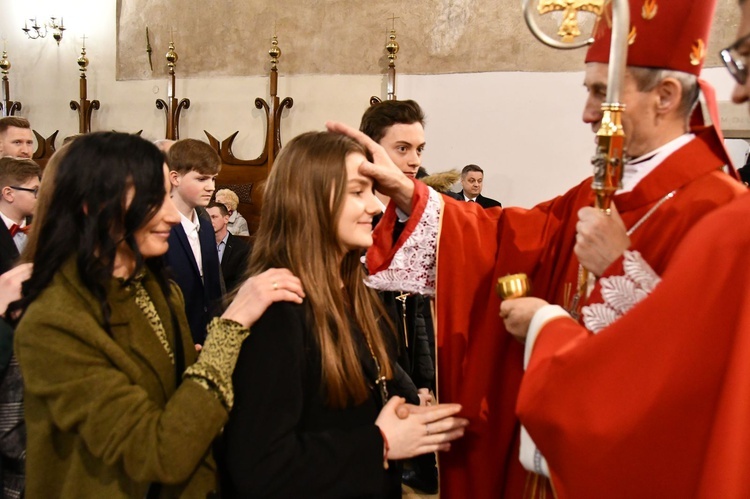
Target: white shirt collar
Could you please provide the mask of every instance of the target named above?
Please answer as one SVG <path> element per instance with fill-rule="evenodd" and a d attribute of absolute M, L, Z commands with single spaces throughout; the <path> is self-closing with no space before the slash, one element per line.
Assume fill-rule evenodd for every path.
<path fill-rule="evenodd" d="M 11 219 L 4 214 L 5 213 L 0 212 L 0 216 L 8 229 L 13 225 L 17 223 Z M 19 227 L 25 227 L 26 225 L 26 218 L 24 217 L 19 225 Z"/>
<path fill-rule="evenodd" d="M 200 231 L 200 222 L 199 222 L 197 213 L 194 209 L 192 212 L 193 220 L 190 219 L 181 213 L 180 212 L 181 219 L 181 223 L 186 233 L 189 234 L 195 231 Z"/>
<path fill-rule="evenodd" d="M 630 159 L 625 163 L 622 182 L 623 186 L 617 193 L 623 193 L 632 191 L 638 184 L 644 178 L 655 169 L 669 156 L 695 138 L 695 135 L 691 133 L 686 133 L 650 152 L 635 158 Z"/>

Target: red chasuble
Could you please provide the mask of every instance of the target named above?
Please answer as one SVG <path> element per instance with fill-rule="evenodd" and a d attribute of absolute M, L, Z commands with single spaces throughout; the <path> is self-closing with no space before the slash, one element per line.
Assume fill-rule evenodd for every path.
<path fill-rule="evenodd" d="M 502 275 L 524 272 L 531 278 L 533 295 L 563 306 L 569 303 L 576 289 L 578 262 L 573 251 L 578 210 L 593 203 L 590 177 L 564 195 L 528 210 L 516 208 L 482 208 L 474 204 L 456 201 L 444 195 L 437 252 L 436 323 L 438 358 L 438 398 L 440 402 L 457 402 L 463 405 L 463 416 L 469 418 L 471 423 L 464 438 L 452 444 L 451 451 L 439 456 L 442 499 L 475 499 L 522 496 L 526 475 L 518 460 L 519 424 L 515 414 L 515 406 L 522 374 L 523 348 L 504 329 L 499 313 L 500 301 L 494 290 L 496 279 Z M 746 189 L 719 169 L 728 161 L 712 128 L 697 131 L 697 137 L 670 156 L 630 192 L 615 197 L 615 203 L 627 227 L 632 227 L 669 193 L 676 192 L 646 218 L 631 236 L 631 249 L 639 251 L 657 273 L 661 273 L 680 239 L 691 226 L 706 213 L 732 200 Z M 368 267 L 371 274 L 387 268 L 394 254 L 414 230 L 427 204 L 428 188 L 416 181 L 411 216 L 395 244 L 391 238 L 397 219 L 394 206 L 390 205 L 374 234 L 374 245 L 368 253 Z M 607 273 L 619 274 L 620 262 L 615 262 Z M 590 300 L 599 300 L 596 288 Z"/>
<path fill-rule="evenodd" d="M 548 462 L 558 498 L 606 497 L 611 498 L 668 497 L 734 498 L 747 497 L 750 460 L 750 266 L 747 258 L 750 253 L 750 194 L 706 216 L 683 240 L 653 293 L 617 322 L 593 336 L 569 318 L 552 320 L 541 329 L 520 392 L 518 407 L 519 416 Z"/>

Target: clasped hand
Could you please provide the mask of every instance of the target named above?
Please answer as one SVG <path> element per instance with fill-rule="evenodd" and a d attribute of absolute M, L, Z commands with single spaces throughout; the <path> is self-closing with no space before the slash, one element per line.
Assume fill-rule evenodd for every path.
<path fill-rule="evenodd" d="M 418 406 L 406 403 L 402 397 L 392 397 L 382 409 L 375 423 L 385 435 L 389 445 L 388 458 L 397 460 L 409 458 L 419 455 L 439 451 L 446 451 L 450 449 L 450 442 L 463 436 L 466 427 L 469 423 L 467 419 L 454 416 L 461 410 L 460 404 L 440 404 L 429 406 Z"/>
<path fill-rule="evenodd" d="M 33 263 L 25 263 L 19 265 L 8 271 L 0 275 L 0 316 L 4 318 L 9 304 L 22 298 L 22 284 L 31 277 L 33 267 Z"/>

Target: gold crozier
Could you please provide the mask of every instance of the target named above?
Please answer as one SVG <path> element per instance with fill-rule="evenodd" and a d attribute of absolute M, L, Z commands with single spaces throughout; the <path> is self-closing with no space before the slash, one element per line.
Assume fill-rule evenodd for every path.
<path fill-rule="evenodd" d="M 578 26 L 578 20 L 577 16 L 578 12 L 590 12 L 598 16 L 602 14 L 603 6 L 606 0 L 540 0 L 537 9 L 540 15 L 556 11 L 563 11 L 563 20 L 557 33 L 565 43 L 573 42 L 575 38 L 580 36 L 581 32 Z"/>

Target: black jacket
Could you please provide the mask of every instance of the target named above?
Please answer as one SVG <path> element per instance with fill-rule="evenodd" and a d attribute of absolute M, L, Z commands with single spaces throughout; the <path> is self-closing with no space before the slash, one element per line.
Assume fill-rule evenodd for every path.
<path fill-rule="evenodd" d="M 475 202 L 484 208 L 501 207 L 501 203 L 493 199 L 485 197 L 480 194 L 476 198 Z M 446 194 L 460 201 L 465 201 L 465 199 L 463 191 L 459 191 L 461 192 L 455 193 L 451 192 Z"/>
<path fill-rule="evenodd" d="M 240 237 L 234 236 L 229 232 L 221 262 L 221 267 L 226 286 L 228 292 L 234 289 L 237 285 L 241 283 L 246 271 L 249 258 L 251 251 L 251 246 L 248 241 Z"/>
<path fill-rule="evenodd" d="M 210 222 L 200 216 L 196 218 L 200 223 L 199 238 L 201 249 L 203 276 L 202 280 L 187 236 L 181 223 L 172 227 L 168 241 L 170 246 L 164 258 L 170 271 L 170 275 L 179 286 L 184 296 L 186 312 L 192 335 L 195 343 L 202 344 L 205 338 L 207 325 L 211 318 L 219 314 L 221 305 L 222 292 L 221 287 L 221 273 L 213 228 Z"/>
<path fill-rule="evenodd" d="M 0 219 L 0 274 L 4 273 L 14 267 L 19 257 L 19 253 L 14 241 L 10 234 L 10 232 L 4 222 Z"/>

